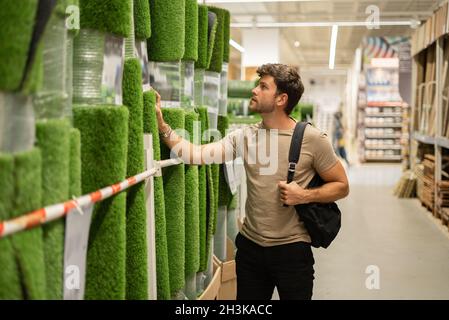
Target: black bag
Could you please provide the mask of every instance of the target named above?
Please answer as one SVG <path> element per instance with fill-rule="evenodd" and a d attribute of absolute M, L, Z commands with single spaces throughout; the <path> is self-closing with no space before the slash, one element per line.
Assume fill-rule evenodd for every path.
<path fill-rule="evenodd" d="M 311 245 L 317 248 L 322 247 L 326 249 L 335 238 L 341 227 L 341 213 L 336 203 L 332 202 L 333 203 L 312 203 L 295 205 L 296 212 L 297 212 L 304 224 L 310 236 L 312 241 Z M 290 183 L 293 179 L 295 171 L 296 165 L 298 163 L 305 129 L 309 123 L 305 122 L 297 122 L 292 138 L 289 153 L 289 166 L 287 179 L 287 183 Z M 324 182 L 317 172 L 307 187 L 307 189 L 316 188 L 322 186 Z"/>

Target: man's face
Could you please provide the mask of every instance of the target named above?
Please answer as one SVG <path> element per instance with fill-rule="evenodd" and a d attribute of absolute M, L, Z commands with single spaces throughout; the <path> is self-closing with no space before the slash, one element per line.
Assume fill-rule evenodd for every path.
<path fill-rule="evenodd" d="M 259 82 L 259 85 L 252 90 L 253 95 L 249 107 L 251 111 L 259 113 L 269 113 L 274 111 L 276 104 L 276 95 L 277 87 L 272 76 L 267 75 L 262 77 Z"/>

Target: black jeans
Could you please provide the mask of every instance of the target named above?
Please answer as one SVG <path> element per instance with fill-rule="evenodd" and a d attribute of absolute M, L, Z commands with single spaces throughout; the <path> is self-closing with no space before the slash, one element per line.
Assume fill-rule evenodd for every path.
<path fill-rule="evenodd" d="M 237 300 L 271 300 L 275 286 L 277 289 L 281 300 L 310 300 L 312 296 L 314 275 L 314 259 L 310 244 L 305 242 L 298 242 L 289 244 L 270 247 L 263 247 L 251 241 L 239 233 L 236 238 L 236 245 L 237 249 L 236 258 L 237 290 Z"/>

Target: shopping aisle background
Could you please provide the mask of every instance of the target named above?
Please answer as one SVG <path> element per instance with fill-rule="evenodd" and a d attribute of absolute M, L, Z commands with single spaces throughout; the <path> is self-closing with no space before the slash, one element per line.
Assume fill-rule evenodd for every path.
<path fill-rule="evenodd" d="M 342 213 L 342 228 L 335 242 L 327 249 L 314 249 L 315 261 L 315 278 L 313 299 L 449 299 L 449 233 L 422 207 L 417 199 L 399 199 L 392 195 L 392 191 L 401 174 L 400 165 L 365 164 L 351 167 L 348 171 L 350 183 L 350 195 L 345 199 L 338 202 Z M 379 267 L 379 280 L 380 288 L 369 290 L 366 286 L 367 277 L 373 277 L 373 270 L 368 275 L 366 271 L 369 266 Z"/>

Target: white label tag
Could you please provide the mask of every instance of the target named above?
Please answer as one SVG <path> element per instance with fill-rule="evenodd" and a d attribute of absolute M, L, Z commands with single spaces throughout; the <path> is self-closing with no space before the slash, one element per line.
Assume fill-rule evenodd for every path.
<path fill-rule="evenodd" d="M 69 213 L 66 218 L 65 243 L 64 260 L 64 300 L 84 300 L 87 249 L 91 220 L 93 209 L 93 204 L 82 210 L 83 214 L 80 213 L 77 208 L 73 209 Z"/>

